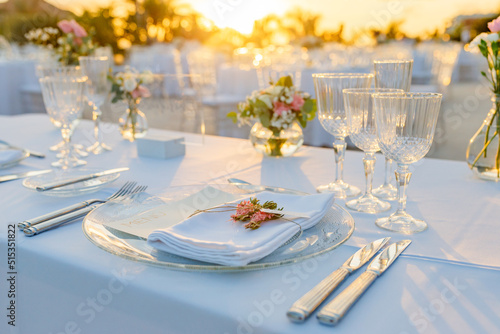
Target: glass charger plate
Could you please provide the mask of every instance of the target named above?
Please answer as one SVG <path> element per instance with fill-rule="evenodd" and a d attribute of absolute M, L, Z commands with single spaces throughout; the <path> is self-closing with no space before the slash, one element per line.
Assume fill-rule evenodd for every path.
<path fill-rule="evenodd" d="M 21 152 L 15 158 L 11 159 L 7 160 L 9 161 L 0 162 L 0 169 L 4 169 L 16 165 L 25 159 L 29 156 L 29 153 L 27 151 L 23 150 L 14 150 Z M 8 147 L 1 145 L 0 146 L 0 150 L 7 149 Z M 12 150 L 14 149 L 9 149 Z"/>
<path fill-rule="evenodd" d="M 269 255 L 256 262 L 243 266 L 226 266 L 198 261 L 178 256 L 158 250 L 148 245 L 146 240 L 137 236 L 113 229 L 103 224 L 137 215 L 169 202 L 185 198 L 202 190 L 206 185 L 173 187 L 160 194 L 154 196 L 147 194 L 134 195 L 121 201 L 114 201 L 106 203 L 94 210 L 86 216 L 83 222 L 83 232 L 90 241 L 99 247 L 111 253 L 121 257 L 154 265 L 183 270 L 214 271 L 238 271 L 260 269 L 297 262 L 329 251 L 337 247 L 350 238 L 354 229 L 354 219 L 348 212 L 335 203 L 322 220 L 312 228 L 305 230 L 299 235 L 295 236 L 282 246 Z M 307 193 L 281 188 L 247 185 L 209 185 L 242 198 L 265 191 L 304 195 Z"/>
<path fill-rule="evenodd" d="M 59 170 L 49 173 L 28 178 L 23 181 L 23 186 L 40 194 L 56 197 L 69 197 L 92 193 L 97 191 L 114 181 L 121 175 L 118 173 L 103 176 L 82 182 L 75 183 L 70 185 L 41 192 L 36 191 L 36 187 L 50 183 L 70 179 L 103 171 L 98 169 L 79 169 L 71 170 L 64 171 Z"/>

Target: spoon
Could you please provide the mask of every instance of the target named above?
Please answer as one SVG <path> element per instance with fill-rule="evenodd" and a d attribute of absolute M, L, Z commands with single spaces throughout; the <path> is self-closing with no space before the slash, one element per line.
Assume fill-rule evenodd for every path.
<path fill-rule="evenodd" d="M 0 144 L 2 144 L 10 148 L 27 152 L 29 155 L 30 156 L 38 158 L 45 158 L 46 156 L 44 154 L 37 152 L 29 150 L 14 146 L 5 141 L 1 140 L 0 139 Z"/>

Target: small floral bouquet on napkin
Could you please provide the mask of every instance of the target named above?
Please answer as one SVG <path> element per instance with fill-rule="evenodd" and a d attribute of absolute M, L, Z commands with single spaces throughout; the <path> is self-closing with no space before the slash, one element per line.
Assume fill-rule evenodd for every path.
<path fill-rule="evenodd" d="M 244 102 L 238 105 L 238 111 L 234 112 L 230 112 L 227 116 L 240 125 L 249 124 L 253 121 L 257 121 L 262 127 L 266 128 L 272 132 L 272 137 L 269 137 L 267 141 L 270 155 L 275 156 L 282 156 L 281 149 L 286 142 L 286 138 L 282 138 L 282 131 L 291 128 L 294 123 L 298 123 L 302 128 L 306 128 L 307 122 L 315 119 L 316 109 L 316 100 L 311 98 L 309 94 L 296 89 L 290 76 L 286 76 L 281 78 L 275 83 L 263 90 L 254 91 Z"/>
<path fill-rule="evenodd" d="M 151 96 L 149 89 L 143 85 L 152 83 L 154 79 L 154 76 L 151 71 L 144 71 L 140 73 L 136 70 L 126 65 L 124 72 L 120 72 L 114 75 L 111 72 L 108 77 L 112 84 L 111 92 L 113 96 L 111 102 L 116 103 L 122 100 L 125 100 L 128 106 L 127 115 L 121 128 L 126 127 L 126 129 L 122 129 L 122 134 L 126 131 L 130 132 L 129 136 L 125 135 L 123 136 L 132 141 L 136 138 L 139 131 L 137 127 L 138 117 L 144 117 L 138 108 L 141 98 L 146 98 Z"/>
<path fill-rule="evenodd" d="M 78 57 L 83 56 L 87 56 L 93 54 L 96 48 L 92 41 L 92 36 L 88 34 L 86 30 L 74 20 L 63 20 L 57 23 L 58 29 L 51 27 L 39 28 L 31 30 L 25 34 L 25 37 L 30 43 L 43 46 L 55 51 L 58 57 L 59 62 L 64 65 L 79 65 Z"/>

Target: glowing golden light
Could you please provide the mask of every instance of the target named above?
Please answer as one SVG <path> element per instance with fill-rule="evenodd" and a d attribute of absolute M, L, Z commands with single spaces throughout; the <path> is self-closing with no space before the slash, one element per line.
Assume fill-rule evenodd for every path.
<path fill-rule="evenodd" d="M 251 0 L 253 1 L 234 0 L 230 1 L 226 0 L 215 0 L 213 1 L 202 1 L 192 3 L 193 8 L 209 19 L 213 21 L 216 26 L 220 28 L 231 28 L 243 34 L 250 34 L 253 29 L 255 21 L 261 19 L 270 14 L 283 15 L 290 7 L 286 0 Z"/>

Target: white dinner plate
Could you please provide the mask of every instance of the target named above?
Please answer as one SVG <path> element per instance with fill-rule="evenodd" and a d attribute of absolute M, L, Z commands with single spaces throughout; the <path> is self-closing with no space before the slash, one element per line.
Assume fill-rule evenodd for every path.
<path fill-rule="evenodd" d="M 92 193 L 97 191 L 114 181 L 120 176 L 120 173 L 111 174 L 88 180 L 41 192 L 36 191 L 36 187 L 45 185 L 46 184 L 54 182 L 60 182 L 77 177 L 91 174 L 103 171 L 102 170 L 96 169 L 70 169 L 68 170 L 55 170 L 49 173 L 28 178 L 23 181 L 23 185 L 27 188 L 40 194 L 55 197 L 69 197 Z"/>
<path fill-rule="evenodd" d="M 349 239 L 354 230 L 354 219 L 346 210 L 335 204 L 331 208 L 320 222 L 289 241 L 269 255 L 256 262 L 243 266 L 226 266 L 202 262 L 182 257 L 158 250 L 148 245 L 146 239 L 108 227 L 113 221 L 117 222 L 143 213 L 166 203 L 180 200 L 202 190 L 206 185 L 192 185 L 188 186 L 172 187 L 161 193 L 153 195 L 145 193 L 130 196 L 117 201 L 112 201 L 102 205 L 87 215 L 83 222 L 83 230 L 88 239 L 97 246 L 111 253 L 121 257 L 154 265 L 171 268 L 185 270 L 214 271 L 237 271 L 261 269 L 297 262 L 332 250 Z M 281 188 L 250 185 L 211 185 L 209 185 L 242 198 L 264 191 L 273 191 L 283 193 L 301 194 L 306 195 L 302 192 Z"/>

